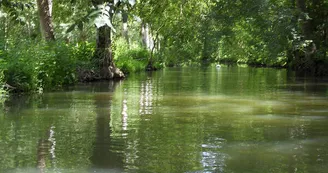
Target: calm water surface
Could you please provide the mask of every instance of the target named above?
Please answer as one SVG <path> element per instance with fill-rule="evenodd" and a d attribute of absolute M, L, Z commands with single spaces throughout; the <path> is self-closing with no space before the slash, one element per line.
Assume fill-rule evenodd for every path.
<path fill-rule="evenodd" d="M 208 172 L 261 172 L 326 172 L 328 168 L 328 81 L 324 79 L 296 78 L 289 76 L 285 70 L 242 68 L 220 68 L 211 67 L 206 69 L 194 68 L 170 68 L 152 73 L 133 75 L 119 83 L 105 82 L 79 85 L 67 91 L 46 93 L 42 95 L 19 97 L 12 97 L 1 106 L 0 117 L 0 172 L 114 172 L 143 173 L 152 172 L 156 173 L 177 172 L 195 173 Z"/>

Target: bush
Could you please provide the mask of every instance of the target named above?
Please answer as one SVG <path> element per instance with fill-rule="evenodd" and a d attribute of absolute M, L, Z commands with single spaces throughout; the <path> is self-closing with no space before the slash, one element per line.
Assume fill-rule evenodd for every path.
<path fill-rule="evenodd" d="M 149 51 L 143 48 L 139 45 L 136 45 L 129 49 L 129 46 L 124 39 L 119 39 L 115 41 L 114 46 L 114 59 L 117 67 L 121 69 L 124 73 L 130 73 L 145 70 L 148 63 L 148 59 L 150 55 Z"/>
<path fill-rule="evenodd" d="M 24 92 L 41 90 L 45 89 L 49 90 L 64 86 L 64 85 L 73 84 L 77 81 L 77 74 L 76 70 L 78 66 L 91 66 L 90 59 L 94 49 L 91 49 L 92 44 L 84 43 L 75 46 L 69 45 L 59 41 L 50 43 L 30 41 L 25 41 L 10 47 L 3 53 L 3 58 L 0 64 L 1 72 L 3 72 L 3 83 L 5 83 L 16 88 L 15 91 L 19 91 Z"/>
<path fill-rule="evenodd" d="M 75 46 L 71 47 L 73 52 L 73 56 L 75 57 L 77 61 L 77 65 L 79 68 L 86 69 L 94 69 L 96 64 L 94 64 L 92 63 L 93 59 L 92 60 L 95 51 L 95 47 L 96 47 L 95 43 L 83 42 L 76 44 Z"/>
<path fill-rule="evenodd" d="M 37 60 L 33 59 L 35 55 L 34 46 L 30 46 L 34 44 L 25 43 L 24 45 L 18 45 L 9 47 L 6 51 L 5 50 L 3 56 L 3 60 L 1 63 L 1 70 L 3 71 L 4 77 L 4 83 L 6 83 L 22 91 L 27 91 L 33 89 L 37 87 L 37 73 L 36 68 Z"/>

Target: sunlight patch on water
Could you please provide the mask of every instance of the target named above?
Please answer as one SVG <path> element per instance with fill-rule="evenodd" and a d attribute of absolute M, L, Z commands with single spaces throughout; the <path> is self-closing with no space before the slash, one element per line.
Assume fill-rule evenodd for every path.
<path fill-rule="evenodd" d="M 226 154 L 215 151 L 207 151 L 202 152 L 202 158 L 201 162 L 204 169 L 203 173 L 204 172 L 224 172 L 224 170 L 226 166 L 225 161 L 228 157 Z"/>
<path fill-rule="evenodd" d="M 206 141 L 208 143 L 205 143 L 201 145 L 202 147 L 201 157 L 202 157 L 201 163 L 203 167 L 204 172 L 224 172 L 224 170 L 226 166 L 225 162 L 229 157 L 230 156 L 225 153 L 221 152 L 221 150 L 226 143 L 227 141 L 223 138 L 217 137 L 213 137 L 215 138 L 211 138 Z"/>
<path fill-rule="evenodd" d="M 274 100 L 266 100 L 250 98 L 246 98 L 220 95 L 218 96 L 173 96 L 165 97 L 164 102 L 161 108 L 163 112 L 170 112 L 174 111 L 176 113 L 182 112 L 189 113 L 211 113 L 214 115 L 247 115 L 257 113 L 257 112 L 262 113 L 271 113 L 276 110 L 277 111 L 292 110 L 293 105 L 289 104 L 284 101 Z M 179 107 L 179 109 L 172 109 L 172 106 Z"/>

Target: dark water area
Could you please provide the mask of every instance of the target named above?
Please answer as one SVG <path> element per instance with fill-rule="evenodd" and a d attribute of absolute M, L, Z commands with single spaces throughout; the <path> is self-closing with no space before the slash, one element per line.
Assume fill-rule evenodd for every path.
<path fill-rule="evenodd" d="M 326 172 L 328 168 L 328 80 L 324 78 L 299 78 L 289 74 L 283 69 L 228 67 L 210 68 L 168 68 L 157 72 L 135 74 L 120 82 L 102 82 L 78 85 L 66 91 L 51 92 L 40 95 L 11 97 L 1 106 L 0 115 L 0 172 L 126 172 L 130 173 L 165 172 L 189 173 L 210 172 L 260 172 Z"/>

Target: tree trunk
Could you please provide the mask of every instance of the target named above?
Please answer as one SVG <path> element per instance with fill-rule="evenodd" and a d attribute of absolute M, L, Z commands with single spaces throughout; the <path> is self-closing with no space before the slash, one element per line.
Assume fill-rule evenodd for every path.
<path fill-rule="evenodd" d="M 148 24 L 143 22 L 141 25 L 142 28 L 141 29 L 142 39 L 142 43 L 145 48 L 150 49 L 150 41 L 149 28 Z"/>
<path fill-rule="evenodd" d="M 95 57 L 97 60 L 99 67 L 100 78 L 103 79 L 123 78 L 124 74 L 117 68 L 116 67 L 114 63 L 112 54 L 111 33 L 111 28 L 106 25 L 101 27 L 97 29 L 97 45 L 95 53 Z"/>
<path fill-rule="evenodd" d="M 302 33 L 303 33 L 305 39 L 308 40 L 312 39 L 312 35 L 311 20 L 310 21 L 306 15 L 308 15 L 308 12 L 306 6 L 306 0 L 297 0 L 297 5 L 298 9 L 300 12 L 301 13 L 300 18 L 302 22 L 301 25 L 302 29 Z"/>
<path fill-rule="evenodd" d="M 202 65 L 206 65 L 205 66 L 209 65 L 210 61 L 210 54 L 209 49 L 210 45 L 209 41 L 210 37 L 209 39 L 209 33 L 207 32 L 209 27 L 209 20 L 210 19 L 206 18 L 203 24 L 202 29 L 202 34 L 203 40 L 201 41 L 203 41 L 202 45 L 203 43 L 203 48 L 201 54 L 201 61 Z"/>
<path fill-rule="evenodd" d="M 310 72 L 315 75 L 323 75 L 328 73 L 327 66 L 325 62 L 326 57 L 325 44 L 325 31 L 324 27 L 322 27 L 327 17 L 327 14 L 324 5 L 325 4 L 324 0 L 296 0 L 296 7 L 299 12 L 298 18 L 301 31 L 303 35 L 302 42 L 303 40 L 306 44 L 303 49 L 296 48 L 293 52 L 294 57 L 293 62 L 293 68 L 299 72 L 306 73 Z"/>
<path fill-rule="evenodd" d="M 38 12 L 39 10 L 40 23 L 41 31 L 43 36 L 47 41 L 51 40 L 55 40 L 54 33 L 54 31 L 52 21 L 52 0 L 37 0 Z"/>
<path fill-rule="evenodd" d="M 309 7 L 307 8 L 306 0 L 297 0 L 296 2 L 298 10 L 299 10 L 301 14 L 299 18 L 301 19 L 301 23 L 302 31 L 304 38 L 304 40 L 311 40 L 311 44 L 310 42 L 308 46 L 307 44 L 305 55 L 306 58 L 311 58 L 317 50 L 320 42 L 316 40 L 315 31 L 316 25 L 315 27 L 316 14 L 314 14 L 318 12 L 313 12 L 315 7 Z M 317 2 L 312 2 L 314 6 L 315 6 Z M 307 18 L 307 15 L 311 15 L 309 16 Z"/>
<path fill-rule="evenodd" d="M 94 57 L 97 63 L 98 63 L 99 71 L 99 78 L 102 79 L 107 79 L 105 80 L 116 78 L 124 78 L 124 75 L 122 71 L 116 67 L 113 60 L 112 49 L 111 36 L 111 32 L 112 32 L 110 27 L 106 25 L 103 26 L 98 28 L 97 29 L 97 42 L 96 49 Z M 104 4 L 105 0 L 92 0 L 93 5 L 96 7 L 99 5 Z M 112 14 L 110 14 L 110 21 L 112 18 Z M 109 2 L 109 3 L 113 4 L 113 1 Z"/>
<path fill-rule="evenodd" d="M 158 39 L 158 31 L 156 34 L 155 41 L 154 39 L 152 47 L 151 49 L 150 56 L 148 60 L 148 64 L 147 65 L 146 70 L 149 71 L 157 70 L 155 66 L 154 68 L 153 60 L 154 62 L 154 51 L 156 47 Z"/>
<path fill-rule="evenodd" d="M 122 21 L 123 25 L 122 29 L 122 33 L 123 39 L 124 37 L 129 46 L 128 28 L 128 14 L 125 12 L 123 12 L 122 17 Z"/>

